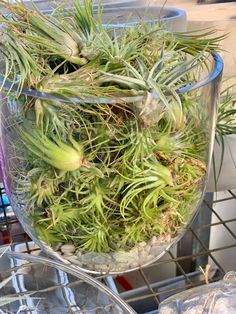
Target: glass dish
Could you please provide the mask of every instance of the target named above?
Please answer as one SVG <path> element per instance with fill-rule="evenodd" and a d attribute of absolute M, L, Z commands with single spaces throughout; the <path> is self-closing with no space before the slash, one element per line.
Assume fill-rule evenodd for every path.
<path fill-rule="evenodd" d="M 105 314 L 136 314 L 119 296 L 115 294 L 100 282 L 80 271 L 42 257 L 38 257 L 27 254 L 17 253 L 4 253 L 0 258 L 0 312 L 14 314 L 19 313 L 46 314 L 66 314 L 70 313 Z"/>

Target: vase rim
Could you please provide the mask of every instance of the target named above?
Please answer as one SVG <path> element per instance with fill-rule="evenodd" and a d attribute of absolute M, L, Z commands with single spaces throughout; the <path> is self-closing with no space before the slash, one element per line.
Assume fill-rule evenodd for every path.
<path fill-rule="evenodd" d="M 142 101 L 145 97 L 145 95 L 134 96 L 108 97 L 93 97 L 95 98 L 90 97 L 86 98 L 70 97 L 60 96 L 55 94 L 38 91 L 30 88 L 25 87 L 20 90 L 20 95 L 23 95 L 42 99 L 51 100 L 55 100 L 67 102 L 78 103 L 100 103 L 109 104 L 128 103 L 132 103 Z M 218 77 L 220 77 L 223 71 L 224 63 L 222 57 L 218 53 L 214 52 L 212 56 L 214 64 L 212 70 L 207 76 L 207 77 L 197 82 L 180 88 L 175 91 L 179 94 L 183 94 L 187 92 L 201 88 L 213 81 Z M 13 83 L 10 79 L 5 79 L 3 75 L 0 75 L 0 83 L 1 89 L 10 90 L 19 93 L 19 83 Z M 158 95 L 153 97 L 158 99 Z"/>

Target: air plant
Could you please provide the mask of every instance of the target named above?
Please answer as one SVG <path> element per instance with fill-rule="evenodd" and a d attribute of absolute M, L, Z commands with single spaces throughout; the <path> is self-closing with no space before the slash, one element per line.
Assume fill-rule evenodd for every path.
<path fill-rule="evenodd" d="M 198 72 L 207 67 L 209 55 L 215 49 L 220 38 L 206 38 L 213 33 L 179 34 L 170 32 L 159 23 L 144 24 L 117 31 L 102 26 L 102 11 L 98 7 L 98 14 L 94 15 L 91 1 L 84 0 L 83 5 L 77 0 L 72 1 L 73 7 L 60 6 L 50 14 L 44 15 L 34 6 L 31 11 L 21 1 L 13 4 L 0 0 L 1 5 L 11 13 L 1 16 L 2 34 L 1 48 L 5 62 L 5 79 L 19 80 L 18 93 L 7 92 L 19 103 L 19 114 L 9 126 L 14 129 L 18 138 L 12 141 L 13 151 L 22 156 L 15 156 L 14 175 L 15 196 L 23 194 L 34 227 L 39 238 L 51 246 L 58 243 L 73 243 L 78 250 L 105 253 L 120 250 L 128 250 L 143 241 L 148 241 L 154 236 L 175 235 L 191 214 L 191 208 L 200 197 L 202 184 L 206 173 L 206 121 L 199 119 L 198 96 L 196 90 L 181 96 L 178 91 L 182 87 L 196 82 Z M 26 96 L 22 99 L 21 90 L 26 86 L 43 93 L 50 93 L 50 97 L 45 99 Z"/>
<path fill-rule="evenodd" d="M 236 101 L 235 86 L 235 84 L 224 89 L 221 93 L 220 103 L 217 118 L 216 131 L 216 135 L 219 136 L 223 136 L 229 134 L 235 134 L 236 132 L 236 123 L 235 119 L 236 115 L 236 109 L 235 105 Z"/>
<path fill-rule="evenodd" d="M 70 136 L 70 144 L 64 143 L 61 139 L 56 136 L 53 137 L 53 139 L 48 138 L 45 134 L 39 131 L 38 129 L 32 130 L 32 134 L 30 134 L 22 128 L 19 132 L 22 138 L 27 149 L 33 153 L 37 157 L 41 158 L 48 164 L 53 166 L 54 168 L 65 171 L 73 171 L 78 169 L 84 164 L 83 157 L 83 151 L 81 146 Z"/>

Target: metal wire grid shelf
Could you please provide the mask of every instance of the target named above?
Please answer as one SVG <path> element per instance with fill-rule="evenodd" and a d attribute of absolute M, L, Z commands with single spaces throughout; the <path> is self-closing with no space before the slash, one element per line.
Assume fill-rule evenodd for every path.
<path fill-rule="evenodd" d="M 236 264 L 232 261 L 236 258 L 232 256 L 231 265 L 228 258 L 224 258 L 225 254 L 232 254 L 236 253 L 236 194 L 233 190 L 218 194 L 215 200 L 213 193 L 207 193 L 200 210 L 193 223 L 188 229 L 185 235 L 177 245 L 166 252 L 165 256 L 160 260 L 153 264 L 130 273 L 113 277 L 109 276 L 101 276 L 97 277 L 113 289 L 139 313 L 158 313 L 158 306 L 160 302 L 169 296 L 179 292 L 205 283 L 205 277 L 200 269 L 200 265 L 204 269 L 207 264 L 211 266 L 208 275 L 209 282 L 220 280 L 224 275 L 226 271 L 232 270 L 236 270 Z M 24 232 L 13 213 L 5 193 L 3 185 L 0 185 L 0 245 L 11 244 L 14 250 L 35 254 L 39 254 L 39 250 Z M 213 241 L 218 237 L 225 236 L 225 241 Z M 231 213 L 230 216 L 224 214 L 228 209 Z M 231 208 L 224 208 L 226 203 Z"/>

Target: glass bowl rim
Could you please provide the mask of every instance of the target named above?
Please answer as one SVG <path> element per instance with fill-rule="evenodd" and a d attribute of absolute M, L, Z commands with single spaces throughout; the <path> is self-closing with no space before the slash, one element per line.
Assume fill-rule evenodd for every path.
<path fill-rule="evenodd" d="M 142 95 L 138 96 L 134 96 L 111 98 L 107 97 L 83 98 L 85 99 L 74 97 L 65 97 L 50 93 L 42 92 L 25 87 L 20 90 L 20 95 L 23 95 L 43 99 L 50 100 L 54 100 L 67 102 L 78 103 L 90 103 L 111 104 L 128 103 L 132 103 L 141 101 L 146 97 Z M 204 78 L 198 82 L 182 87 L 175 91 L 179 94 L 183 94 L 202 87 L 213 81 L 218 77 L 220 77 L 223 71 L 224 63 L 222 57 L 216 52 L 211 54 L 213 61 L 213 67 L 210 73 Z M 6 95 L 8 90 L 10 90 L 19 93 L 19 85 L 16 83 L 14 83 L 8 79 L 5 79 L 3 75 L 0 75 L 0 83 L 1 89 L 6 90 Z"/>

